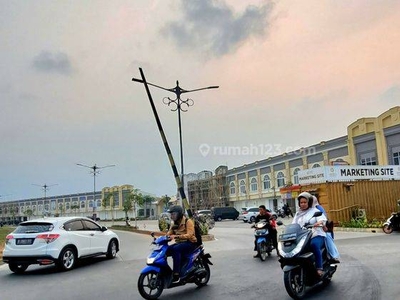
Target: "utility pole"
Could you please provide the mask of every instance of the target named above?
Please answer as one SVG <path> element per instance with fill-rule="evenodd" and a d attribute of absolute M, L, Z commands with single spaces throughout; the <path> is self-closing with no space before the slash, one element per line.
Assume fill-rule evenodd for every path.
<path fill-rule="evenodd" d="M 92 170 L 90 173 L 93 174 L 94 181 L 93 184 L 93 220 L 97 221 L 96 220 L 97 217 L 96 212 L 96 200 L 95 196 L 96 190 L 96 175 L 100 173 L 100 171 L 98 170 L 110 167 L 114 167 L 116 165 L 108 165 L 100 167 L 95 164 L 92 166 L 85 165 L 83 164 L 78 163 L 75 165 L 88 168 Z"/>

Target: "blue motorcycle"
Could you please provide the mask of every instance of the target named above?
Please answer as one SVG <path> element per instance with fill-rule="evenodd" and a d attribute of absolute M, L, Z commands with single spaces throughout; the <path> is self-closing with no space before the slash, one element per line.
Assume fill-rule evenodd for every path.
<path fill-rule="evenodd" d="M 268 254 L 269 257 L 270 256 L 273 249 L 272 241 L 269 235 L 268 224 L 266 221 L 260 221 L 251 227 L 255 228 L 255 235 L 256 241 L 257 253 L 259 257 L 264 262 Z"/>
<path fill-rule="evenodd" d="M 168 243 L 170 240 L 169 236 L 161 236 L 156 238 L 152 232 L 154 248 L 152 253 L 147 257 L 147 265 L 141 272 L 138 281 L 138 289 L 141 296 L 146 299 L 155 299 L 159 298 L 165 288 L 171 288 L 184 285 L 187 283 L 193 283 L 200 287 L 207 285 L 210 278 L 210 269 L 209 265 L 212 265 L 209 259 L 212 256 L 204 251 L 203 245 L 198 246 L 195 250 L 183 258 L 179 282 L 173 282 L 173 272 L 167 261 L 167 256 L 169 247 Z"/>

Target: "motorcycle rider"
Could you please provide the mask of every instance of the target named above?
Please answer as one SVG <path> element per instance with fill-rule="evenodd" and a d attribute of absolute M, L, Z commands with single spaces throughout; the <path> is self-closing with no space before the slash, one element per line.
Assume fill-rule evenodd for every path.
<path fill-rule="evenodd" d="M 287 202 L 286 204 L 284 204 L 282 208 L 285 214 L 285 215 L 289 217 L 289 214 L 292 218 L 293 216 L 293 214 L 291 209 L 289 205 L 288 204 Z"/>
<path fill-rule="evenodd" d="M 333 236 L 333 232 L 329 232 L 328 228 L 324 227 L 324 231 L 326 232 L 326 247 L 329 255 L 331 259 L 330 260 L 331 263 L 340 263 L 339 258 L 339 253 L 337 248 L 334 242 Z M 326 211 L 325 210 L 319 203 L 318 199 L 313 194 L 313 205 L 311 205 L 319 210 L 327 217 Z"/>
<path fill-rule="evenodd" d="M 259 213 L 256 217 L 255 219 L 255 223 L 257 223 L 261 221 L 262 220 L 266 220 L 267 224 L 267 226 L 271 240 L 272 240 L 273 246 L 276 250 L 277 255 L 279 256 L 278 248 L 277 243 L 277 236 L 276 223 L 270 212 L 266 209 L 265 205 L 260 205 L 259 208 Z M 254 251 L 257 251 L 257 238 L 255 238 L 254 245 Z M 258 253 L 252 257 L 257 258 L 258 259 L 259 255 Z"/>
<path fill-rule="evenodd" d="M 170 252 L 172 256 L 173 260 L 173 282 L 179 282 L 180 278 L 180 272 L 182 257 L 184 254 L 189 253 L 195 249 L 197 240 L 195 235 L 195 231 L 194 224 L 192 220 L 187 218 L 183 213 L 183 207 L 176 205 L 170 208 L 169 211 L 171 215 L 172 222 L 169 230 L 167 233 L 167 235 L 176 242 L 170 246 Z"/>
<path fill-rule="evenodd" d="M 315 257 L 315 262 L 317 271 L 319 276 L 323 276 L 323 269 L 322 248 L 325 243 L 326 234 L 323 229 L 327 219 L 324 215 L 320 215 L 322 216 L 316 217 L 316 221 L 313 225 L 311 242 L 310 244 Z M 307 192 L 302 192 L 298 197 L 298 203 L 300 210 L 296 212 L 292 224 L 296 223 L 303 227 L 306 223 L 315 218 L 312 218 L 315 212 L 320 212 L 317 208 L 312 207 L 313 202 L 313 198 L 311 194 Z"/>

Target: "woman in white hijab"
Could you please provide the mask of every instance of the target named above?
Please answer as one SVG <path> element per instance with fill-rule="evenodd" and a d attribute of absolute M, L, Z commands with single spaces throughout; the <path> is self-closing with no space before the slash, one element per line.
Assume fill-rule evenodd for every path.
<path fill-rule="evenodd" d="M 313 201 L 312 195 L 307 192 L 302 192 L 298 197 L 298 203 L 300 210 L 296 212 L 292 223 L 296 223 L 303 227 L 305 223 L 309 222 L 313 225 L 312 232 L 312 236 L 310 245 L 315 257 L 315 261 L 318 274 L 321 276 L 323 275 L 322 248 L 325 243 L 326 232 L 324 232 L 323 227 L 327 220 L 326 216 L 322 214 L 321 216 L 313 218 L 314 213 L 320 211 L 316 208 L 312 207 Z"/>
<path fill-rule="evenodd" d="M 340 256 L 337 248 L 334 242 L 333 237 L 330 232 L 327 232 L 326 237 L 325 244 L 329 255 L 331 259 L 330 260 L 331 263 L 340 263 L 339 258 Z M 325 216 L 327 216 L 325 211 L 323 207 L 320 205 L 318 200 L 316 196 L 312 196 L 313 198 L 313 204 L 312 206 L 316 208 L 322 212 Z"/>

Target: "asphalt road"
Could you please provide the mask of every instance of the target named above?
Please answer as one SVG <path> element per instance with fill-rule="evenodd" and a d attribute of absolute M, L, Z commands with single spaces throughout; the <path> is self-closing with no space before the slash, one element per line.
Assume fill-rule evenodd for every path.
<path fill-rule="evenodd" d="M 40 300 L 47 299 L 68 300 L 72 299 L 121 300 L 126 299 L 132 300 L 141 299 L 136 287 L 137 279 L 141 270 L 145 265 L 145 260 L 151 249 L 151 236 L 118 231 L 121 241 L 121 250 L 116 259 L 95 258 L 84 262 L 76 269 L 68 272 L 59 272 L 50 266 L 46 267 L 30 266 L 24 275 L 17 275 L 10 272 L 7 265 L 0 266 L 0 299 L 19 299 Z M 282 272 L 275 253 L 264 262 L 253 258 L 253 232 L 248 224 L 238 221 L 223 221 L 217 223 L 215 228 L 209 233 L 215 234 L 216 240 L 205 242 L 206 251 L 212 255 L 211 278 L 208 286 L 199 289 L 192 284 L 163 291 L 161 299 L 217 299 L 221 300 L 242 299 L 263 299 L 280 300 L 290 299 L 284 288 Z M 377 299 L 400 299 L 400 287 L 397 282 L 400 266 L 400 257 L 397 252 L 400 241 L 400 233 L 386 235 L 378 231 L 377 233 L 353 232 L 336 232 L 336 243 L 341 254 L 341 261 L 330 285 L 323 289 L 310 290 L 306 299 L 358 299 L 362 300 Z M 146 225 L 146 229 L 156 230 L 155 224 L 150 221 Z"/>

